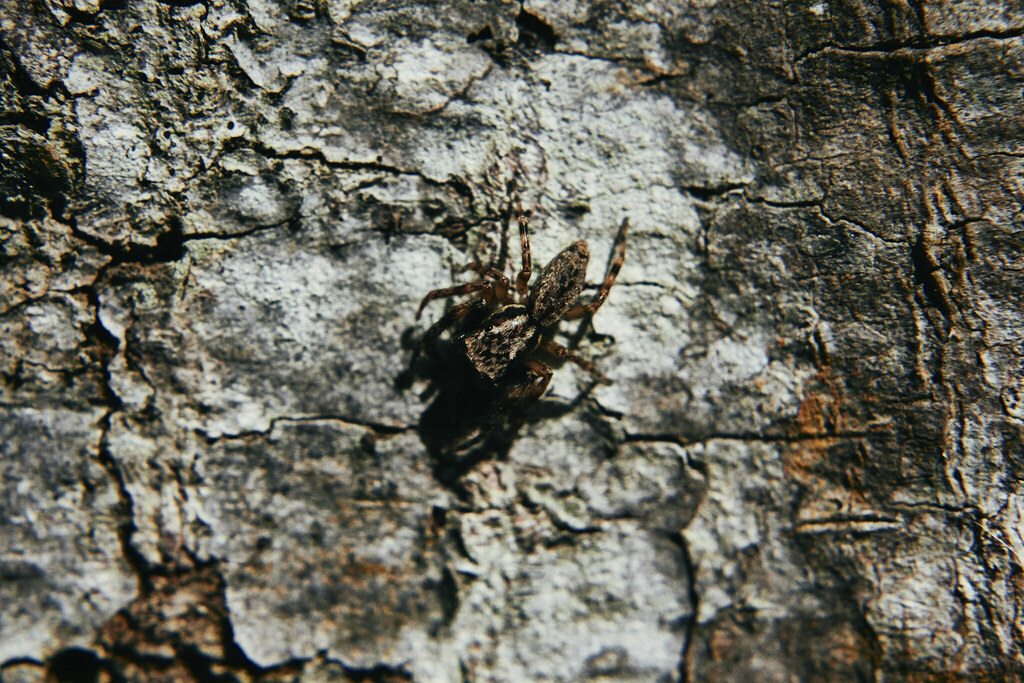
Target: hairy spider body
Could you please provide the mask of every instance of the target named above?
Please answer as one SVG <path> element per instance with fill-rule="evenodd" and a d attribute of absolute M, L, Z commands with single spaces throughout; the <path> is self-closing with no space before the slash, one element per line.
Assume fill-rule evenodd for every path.
<path fill-rule="evenodd" d="M 479 298 L 453 307 L 425 333 L 421 345 L 437 338 L 443 331 L 471 313 L 486 314 L 453 340 L 459 354 L 464 357 L 478 376 L 494 388 L 507 387 L 510 393 L 524 393 L 523 373 L 534 376 L 524 394 L 534 399 L 542 395 L 551 379 L 552 372 L 548 366 L 532 357 L 539 348 L 557 357 L 572 361 L 602 381 L 607 381 L 588 361 L 551 339 L 549 332 L 559 321 L 577 319 L 594 313 L 605 300 L 624 261 L 627 221 L 623 221 L 616 239 L 618 251 L 598 292 L 590 303 L 581 306 L 576 303 L 584 287 L 590 249 L 584 240 L 578 240 L 558 254 L 541 270 L 533 287 L 529 287 L 532 265 L 527 221 L 517 196 L 515 203 L 518 215 L 522 253 L 522 267 L 513 284 L 500 270 L 472 262 L 463 269 L 479 273 L 484 279 L 427 293 L 416 313 L 418 319 L 425 305 L 434 299 L 479 292 Z"/>
<path fill-rule="evenodd" d="M 562 251 L 542 270 L 530 294 L 529 303 L 531 316 L 542 327 L 554 324 L 564 317 L 575 304 L 584 286 L 589 256 L 589 251 L 586 241 L 579 240 Z"/>
<path fill-rule="evenodd" d="M 540 329 L 531 319 L 528 307 L 518 304 L 511 304 L 502 307 L 488 316 L 481 324 L 480 328 L 459 336 L 455 342 L 477 372 L 496 385 L 516 362 L 531 353 L 539 345 Z"/>

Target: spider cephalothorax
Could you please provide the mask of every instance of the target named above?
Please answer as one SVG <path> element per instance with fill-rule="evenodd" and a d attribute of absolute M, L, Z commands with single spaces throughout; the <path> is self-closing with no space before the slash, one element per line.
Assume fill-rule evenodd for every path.
<path fill-rule="evenodd" d="M 604 281 L 592 301 L 583 305 L 576 303 L 584 286 L 589 254 L 588 244 L 583 240 L 577 241 L 558 254 L 541 271 L 531 288 L 529 282 L 533 273 L 527 220 L 517 196 L 515 203 L 518 218 L 522 255 L 522 267 L 513 284 L 499 269 L 473 262 L 463 268 L 478 273 L 483 279 L 427 293 L 417 311 L 417 320 L 427 304 L 434 299 L 479 292 L 479 297 L 451 308 L 425 333 L 422 344 L 431 341 L 457 321 L 473 314 L 472 320 L 479 320 L 453 339 L 457 352 L 464 357 L 481 380 L 495 388 L 506 386 L 532 399 L 541 396 L 551 380 L 552 370 L 534 356 L 538 349 L 575 363 L 602 381 L 607 381 L 590 363 L 551 338 L 554 326 L 561 320 L 574 320 L 594 313 L 604 302 L 624 261 L 628 220 L 623 220 L 616 240 L 619 250 L 610 264 Z M 534 378 L 524 388 L 523 375 Z"/>

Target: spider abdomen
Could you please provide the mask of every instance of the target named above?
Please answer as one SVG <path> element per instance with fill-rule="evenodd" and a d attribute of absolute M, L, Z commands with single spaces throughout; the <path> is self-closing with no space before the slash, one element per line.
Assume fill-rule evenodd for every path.
<path fill-rule="evenodd" d="M 532 289 L 529 301 L 530 313 L 539 327 L 546 327 L 560 320 L 569 309 L 576 303 L 584 284 L 589 256 L 589 251 L 585 241 L 579 240 L 562 251 L 544 267 Z"/>
<path fill-rule="evenodd" d="M 522 358 L 537 346 L 539 339 L 539 329 L 530 316 L 526 306 L 515 304 L 502 307 L 486 318 L 479 328 L 462 336 L 459 341 L 464 347 L 466 357 L 479 374 L 496 383 L 518 359 Z"/>

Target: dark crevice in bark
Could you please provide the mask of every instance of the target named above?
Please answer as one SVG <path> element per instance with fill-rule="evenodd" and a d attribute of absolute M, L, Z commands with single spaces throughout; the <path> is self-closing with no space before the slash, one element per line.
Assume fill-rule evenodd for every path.
<path fill-rule="evenodd" d="M 150 569 L 146 560 L 133 545 L 132 538 L 137 528 L 134 519 L 134 501 L 127 487 L 124 476 L 119 464 L 109 451 L 106 441 L 112 413 L 108 413 L 102 420 L 103 433 L 98 457 L 98 461 L 117 486 L 119 497 L 119 515 L 122 519 L 118 525 L 118 535 L 125 560 L 133 570 L 140 584 L 140 589 L 144 592 L 151 587 Z"/>
<path fill-rule="evenodd" d="M 733 192 L 740 190 L 748 186 L 746 183 L 728 183 L 716 186 L 681 186 L 680 189 L 690 194 L 700 201 L 711 201 Z"/>
<path fill-rule="evenodd" d="M 340 664 L 346 675 L 353 683 L 396 683 L 400 681 L 414 681 L 413 675 L 407 670 L 402 667 L 396 667 L 381 665 L 369 668 L 363 668 L 351 667 Z"/>
<path fill-rule="evenodd" d="M 81 10 L 72 4 L 67 4 L 62 7 L 63 11 L 67 13 L 70 19 L 69 24 L 73 24 L 88 26 L 98 25 L 101 20 L 101 16 L 104 11 L 119 11 L 127 9 L 127 0 L 100 0 L 99 5 L 99 11 L 92 13 Z"/>
<path fill-rule="evenodd" d="M 796 62 L 800 62 L 824 52 L 831 51 L 855 55 L 860 54 L 872 56 L 879 55 L 888 55 L 899 52 L 922 51 L 984 39 L 1007 40 L 1024 36 L 1024 27 L 1012 27 L 1004 30 L 981 30 L 949 35 L 924 37 L 914 40 L 891 39 L 863 45 L 835 43 L 825 43 L 798 56 Z"/>
<path fill-rule="evenodd" d="M 99 656 L 94 651 L 77 647 L 72 647 L 58 651 L 47 661 L 47 673 L 54 680 L 60 683 L 90 683 L 98 680 L 103 664 Z"/>
<path fill-rule="evenodd" d="M 117 487 L 119 499 L 119 514 L 122 519 L 118 526 L 118 535 L 125 560 L 132 568 L 140 584 L 140 589 L 144 591 L 151 587 L 146 559 L 133 546 L 132 537 L 136 529 L 134 518 L 134 503 L 119 464 L 111 454 L 108 444 L 108 436 L 113 416 L 121 410 L 123 403 L 111 386 L 110 363 L 120 347 L 120 340 L 104 326 L 100 317 L 101 304 L 95 287 L 85 287 L 81 289 L 86 295 L 93 310 L 94 320 L 84 331 L 86 340 L 99 349 L 103 397 L 108 409 L 100 421 L 101 433 L 97 456 L 97 460 Z"/>
<path fill-rule="evenodd" d="M 862 221 L 847 215 L 832 215 L 821 206 L 816 206 L 817 213 L 824 219 L 832 224 L 846 223 L 870 235 L 874 238 L 886 244 L 893 245 L 903 245 L 907 244 L 907 239 L 901 238 L 895 239 L 879 234 L 878 229 L 873 229 L 867 224 Z"/>
<path fill-rule="evenodd" d="M 493 39 L 494 35 L 490 24 L 487 24 L 480 29 L 467 35 L 467 43 L 472 44 L 480 41 Z"/>
<path fill-rule="evenodd" d="M 355 171 L 376 171 L 389 174 L 400 175 L 408 175 L 418 177 L 433 185 L 444 185 L 446 181 L 438 181 L 428 176 L 421 171 L 410 170 L 387 164 L 379 160 L 371 161 L 329 160 L 321 149 L 307 147 L 297 150 L 278 151 L 259 141 L 252 141 L 248 146 L 253 151 L 267 158 L 280 159 L 315 160 L 329 167 Z"/>
<path fill-rule="evenodd" d="M 112 243 L 81 230 L 75 220 L 71 224 L 72 234 L 112 259 L 102 268 L 107 269 L 123 264 L 130 263 L 146 264 L 174 262 L 181 259 L 185 253 L 184 244 L 186 240 L 180 220 L 172 217 L 168 222 L 168 229 L 158 235 L 154 245 L 149 245 L 130 243 L 126 244 Z"/>
<path fill-rule="evenodd" d="M 539 48 L 546 52 L 551 52 L 554 48 L 558 41 L 558 37 L 553 28 L 538 16 L 522 8 L 515 20 L 520 32 L 518 44 L 522 46 Z"/>
<path fill-rule="evenodd" d="M 189 7 L 197 5 L 202 5 L 208 8 L 208 4 L 207 0 L 157 0 L 162 4 L 174 7 Z M 116 0 L 119 2 L 127 2 L 127 0 Z"/>
<path fill-rule="evenodd" d="M 173 263 L 181 260 L 188 254 L 185 246 L 188 242 L 207 239 L 228 240 L 243 238 L 266 231 L 287 227 L 293 229 L 299 216 L 293 216 L 272 224 L 256 226 L 237 232 L 200 232 L 185 234 L 180 219 L 172 215 L 167 222 L 167 229 L 157 235 L 154 245 L 109 242 L 82 230 L 72 221 L 71 228 L 74 235 L 90 246 L 112 259 L 101 267 L 97 280 L 107 271 L 121 265 L 130 264 L 150 265 L 160 263 Z"/>
<path fill-rule="evenodd" d="M 376 435 L 383 436 L 390 436 L 411 431 L 414 427 L 403 425 L 392 425 L 372 422 L 335 414 L 319 414 L 299 417 L 281 416 L 271 418 L 267 428 L 262 430 L 250 430 L 236 433 L 215 435 L 210 435 L 200 428 L 193 430 L 210 445 L 215 444 L 223 440 L 241 440 L 253 438 L 262 438 L 268 436 L 279 423 L 299 424 L 319 422 L 337 422 L 356 427 L 366 429 Z"/>
<path fill-rule="evenodd" d="M 30 130 L 42 136 L 46 135 L 50 128 L 51 120 L 49 117 L 29 111 L 5 111 L 0 114 L 0 126 L 5 125 L 10 125 L 21 126 Z"/>
<path fill-rule="evenodd" d="M 941 271 L 941 267 L 930 253 L 922 236 L 915 243 L 911 251 L 911 259 L 913 264 L 915 282 L 920 287 L 927 302 L 940 311 L 947 320 L 953 320 L 956 314 L 955 308 L 946 295 L 946 288 L 936 275 Z"/>
<path fill-rule="evenodd" d="M 534 510 L 544 510 L 548 516 L 551 524 L 559 533 L 544 541 L 543 545 L 547 548 L 576 545 L 578 538 L 597 535 L 604 533 L 604 528 L 599 525 L 573 526 L 549 511 L 548 507 L 542 503 L 530 501 L 526 496 L 521 496 L 520 501 L 524 508 Z M 615 519 L 604 518 L 607 521 L 624 521 L 636 518 L 628 515 L 624 515 Z"/>
<path fill-rule="evenodd" d="M 757 198 L 750 201 L 774 208 L 792 209 L 797 208 L 815 208 L 820 206 L 825 198 L 819 199 L 784 201 L 770 200 L 763 198 Z"/>
<path fill-rule="evenodd" d="M 659 73 L 648 78 L 638 81 L 637 85 L 653 88 L 663 84 L 688 77 L 689 73 Z"/>
<path fill-rule="evenodd" d="M 697 569 L 693 562 L 684 536 L 680 533 L 677 534 L 669 534 L 668 537 L 679 550 L 682 563 L 687 575 L 686 580 L 687 597 L 690 603 L 691 615 L 685 621 L 683 647 L 680 658 L 678 670 L 680 680 L 684 683 L 689 682 L 690 655 L 695 634 L 699 608 L 699 596 L 696 590 L 696 575 Z"/>
<path fill-rule="evenodd" d="M 451 570 L 447 566 L 443 568 L 441 580 L 438 586 L 439 599 L 441 607 L 443 620 L 446 625 L 451 624 L 457 613 L 459 605 L 458 586 L 457 582 Z"/>

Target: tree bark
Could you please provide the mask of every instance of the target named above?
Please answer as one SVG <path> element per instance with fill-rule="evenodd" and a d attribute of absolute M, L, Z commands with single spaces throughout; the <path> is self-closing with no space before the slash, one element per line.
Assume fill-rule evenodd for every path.
<path fill-rule="evenodd" d="M 4 680 L 585 680 L 915 680 L 1024 677 L 1024 341 L 1024 100 L 1024 3 L 1015 0 L 576 3 L 528 2 L 367 3 L 338 0 L 11 0 L 0 5 L 0 388 L 1 392 L 0 676 Z M 576 239 L 588 240 L 591 283 L 604 277 L 620 222 L 630 220 L 624 268 L 594 319 L 561 324 L 555 338 L 595 364 L 611 384 L 559 361 L 546 396 L 532 405 L 512 382 L 477 402 L 442 342 L 420 353 L 416 341 L 444 307 L 434 302 L 417 323 L 415 309 L 426 292 L 466 279 L 458 269 L 470 260 L 517 269 L 520 249 L 509 198 L 514 184 L 528 214 L 535 270 Z"/>

